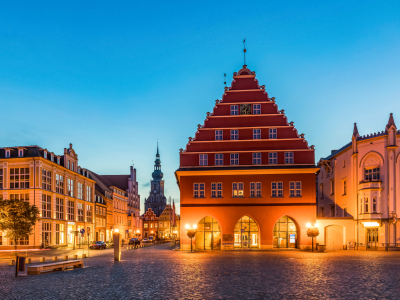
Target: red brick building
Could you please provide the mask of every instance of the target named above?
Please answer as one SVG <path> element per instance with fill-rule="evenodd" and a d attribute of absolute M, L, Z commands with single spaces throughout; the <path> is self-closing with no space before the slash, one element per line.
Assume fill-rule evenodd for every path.
<path fill-rule="evenodd" d="M 142 226 L 142 238 L 148 238 L 153 237 L 155 241 L 158 235 L 158 218 L 157 216 L 151 208 L 150 208 L 141 216 L 143 228 Z"/>
<path fill-rule="evenodd" d="M 199 124 L 194 139 L 190 138 L 185 150 L 180 150 L 180 166 L 175 174 L 180 190 L 181 214 L 181 249 L 190 249 L 190 240 L 186 235 L 185 225 L 197 225 L 198 232 L 193 242 L 198 250 L 231 249 L 309 248 L 312 240 L 306 236 L 306 223 L 315 224 L 316 210 L 315 172 L 319 169 L 315 167 L 314 146 L 308 146 L 303 134 L 298 134 L 292 122 L 288 122 L 283 110 L 279 110 L 274 98 L 269 98 L 264 86 L 260 86 L 253 72 L 245 65 L 238 73 L 234 73 L 231 87 L 226 87 L 221 101 L 217 100 L 212 112 L 208 113 L 203 126 Z"/>

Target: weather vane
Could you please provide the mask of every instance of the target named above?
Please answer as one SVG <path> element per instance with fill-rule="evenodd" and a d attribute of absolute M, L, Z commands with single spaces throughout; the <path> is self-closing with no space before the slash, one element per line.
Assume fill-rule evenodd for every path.
<path fill-rule="evenodd" d="M 244 46 L 243 53 L 244 51 L 244 65 L 246 65 L 246 46 L 245 48 L 246 37 L 243 42 Z"/>
<path fill-rule="evenodd" d="M 226 88 L 226 73 L 224 73 L 224 84 Z"/>

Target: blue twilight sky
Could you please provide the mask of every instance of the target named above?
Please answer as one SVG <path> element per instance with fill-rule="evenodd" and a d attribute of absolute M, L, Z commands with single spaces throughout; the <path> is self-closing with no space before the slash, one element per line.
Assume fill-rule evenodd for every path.
<path fill-rule="evenodd" d="M 394 113 L 395 120 L 400 125 L 400 101 L 399 92 L 400 70 L 400 1 L 266 1 L 254 2 L 231 1 L 86 1 L 0 1 L 0 113 L 1 119 L 0 146 L 38 145 L 61 155 L 71 141 L 79 156 L 80 165 L 101 174 L 127 174 L 132 160 L 137 169 L 142 201 L 148 196 L 158 138 L 167 194 L 179 201 L 179 192 L 173 172 L 179 167 L 179 148 L 185 148 L 189 136 L 194 136 L 198 123 L 203 124 L 207 111 L 212 111 L 215 99 L 221 99 L 223 91 L 223 74 L 227 73 L 228 83 L 243 64 L 242 41 L 247 38 L 247 62 L 250 69 L 256 71 L 260 84 L 265 84 L 269 95 L 276 97 L 279 109 L 284 109 L 289 121 L 294 121 L 299 133 L 304 133 L 310 145 L 316 145 L 316 160 L 350 141 L 354 121 L 358 123 L 360 135 L 384 130 L 390 112 Z"/>

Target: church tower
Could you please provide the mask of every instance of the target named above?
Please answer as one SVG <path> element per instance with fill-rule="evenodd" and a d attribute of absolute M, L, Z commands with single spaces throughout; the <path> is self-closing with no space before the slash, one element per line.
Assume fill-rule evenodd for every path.
<path fill-rule="evenodd" d="M 151 189 L 149 197 L 145 201 L 145 211 L 147 211 L 150 207 L 154 213 L 159 217 L 164 210 L 166 206 L 166 198 L 164 195 L 164 185 L 163 174 L 161 170 L 161 163 L 158 145 L 157 143 L 157 151 L 155 163 L 154 168 L 152 175 L 151 185 Z"/>

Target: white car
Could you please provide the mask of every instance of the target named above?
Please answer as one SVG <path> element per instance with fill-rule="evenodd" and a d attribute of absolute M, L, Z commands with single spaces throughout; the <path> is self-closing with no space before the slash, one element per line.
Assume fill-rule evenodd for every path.
<path fill-rule="evenodd" d="M 141 241 L 144 243 L 148 242 L 148 240 L 149 239 L 145 238 Z"/>

